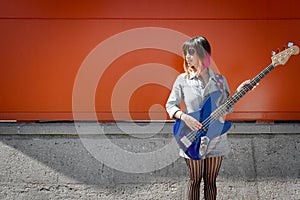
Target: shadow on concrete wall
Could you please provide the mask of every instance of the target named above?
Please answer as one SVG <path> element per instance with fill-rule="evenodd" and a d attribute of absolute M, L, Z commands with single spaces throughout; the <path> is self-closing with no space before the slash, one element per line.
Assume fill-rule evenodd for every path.
<path fill-rule="evenodd" d="M 37 182 L 46 180 L 56 182 L 72 182 L 81 183 L 89 185 L 106 186 L 112 184 L 165 182 L 167 180 L 181 180 L 187 178 L 187 169 L 184 161 L 181 157 L 175 162 L 168 166 L 160 170 L 142 174 L 136 173 L 128 173 L 109 168 L 92 156 L 86 149 L 77 135 L 21 135 L 5 134 L 1 133 L 0 138 L 2 145 L 2 177 L 8 179 L 13 179 L 14 174 L 21 180 L 33 182 Z M 229 134 L 229 139 L 232 149 L 228 156 L 224 159 L 219 178 L 226 180 L 226 179 L 252 181 L 271 179 L 291 179 L 300 178 L 300 156 L 299 152 L 300 146 L 300 137 L 296 134 L 267 134 L 247 135 Z M 172 136 L 170 135 L 162 137 L 157 135 L 155 137 L 160 137 L 164 140 L 169 141 Z M 112 141 L 123 136 L 110 136 Z M 134 139 L 124 135 L 125 141 Z M 147 144 L 147 139 L 139 139 L 141 141 Z"/>

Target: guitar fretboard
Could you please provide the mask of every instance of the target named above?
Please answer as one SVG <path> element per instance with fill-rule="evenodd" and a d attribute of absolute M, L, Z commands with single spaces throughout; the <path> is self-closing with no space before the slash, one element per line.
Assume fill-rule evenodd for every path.
<path fill-rule="evenodd" d="M 217 108 L 214 112 L 211 113 L 211 117 L 214 119 L 217 119 L 227 113 L 230 108 L 237 102 L 248 92 L 262 79 L 276 67 L 272 64 L 271 64 L 267 67 L 250 81 L 249 84 L 244 85 L 240 91 L 234 93 L 234 95 L 230 98 L 223 104 Z"/>
<path fill-rule="evenodd" d="M 231 107 L 232 106 L 238 101 L 248 92 L 262 79 L 272 70 L 275 68 L 273 64 L 271 64 L 267 67 L 260 73 L 250 81 L 250 83 L 244 86 L 243 87 L 240 91 L 235 93 L 226 103 Z"/>

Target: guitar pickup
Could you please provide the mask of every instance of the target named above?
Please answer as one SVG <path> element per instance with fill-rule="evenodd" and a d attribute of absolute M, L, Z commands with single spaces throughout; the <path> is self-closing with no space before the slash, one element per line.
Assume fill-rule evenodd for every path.
<path fill-rule="evenodd" d="M 179 140 L 184 144 L 187 149 L 192 143 L 186 136 L 183 137 Z"/>

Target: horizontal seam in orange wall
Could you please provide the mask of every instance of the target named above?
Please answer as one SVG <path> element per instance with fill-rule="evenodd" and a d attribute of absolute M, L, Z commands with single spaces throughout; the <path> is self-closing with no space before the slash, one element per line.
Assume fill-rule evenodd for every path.
<path fill-rule="evenodd" d="M 112 18 L 108 18 L 86 17 L 82 18 L 76 17 L 56 17 L 46 18 L 36 17 L 38 18 L 32 17 L 17 18 L 11 17 L 0 17 L 0 20 L 134 20 L 132 21 L 139 20 L 163 20 L 167 21 L 171 20 L 190 21 L 190 20 L 194 21 L 199 20 L 222 20 L 226 21 L 227 20 L 246 21 L 256 20 L 261 21 L 268 20 L 272 21 L 281 20 L 300 20 L 300 18 L 271 18 L 273 19 L 267 18 Z"/>

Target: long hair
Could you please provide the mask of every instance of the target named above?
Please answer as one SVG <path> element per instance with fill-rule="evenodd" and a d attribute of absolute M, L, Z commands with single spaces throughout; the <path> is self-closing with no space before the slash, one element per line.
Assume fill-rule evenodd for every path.
<path fill-rule="evenodd" d="M 184 68 L 185 72 L 189 75 L 189 71 L 187 70 L 188 66 L 185 57 L 187 52 L 190 47 L 192 47 L 196 49 L 196 52 L 202 63 L 204 67 L 205 68 L 209 67 L 210 63 L 211 49 L 210 45 L 208 41 L 205 37 L 201 36 L 197 36 L 197 37 L 192 38 L 185 42 L 182 47 L 184 59 Z"/>

